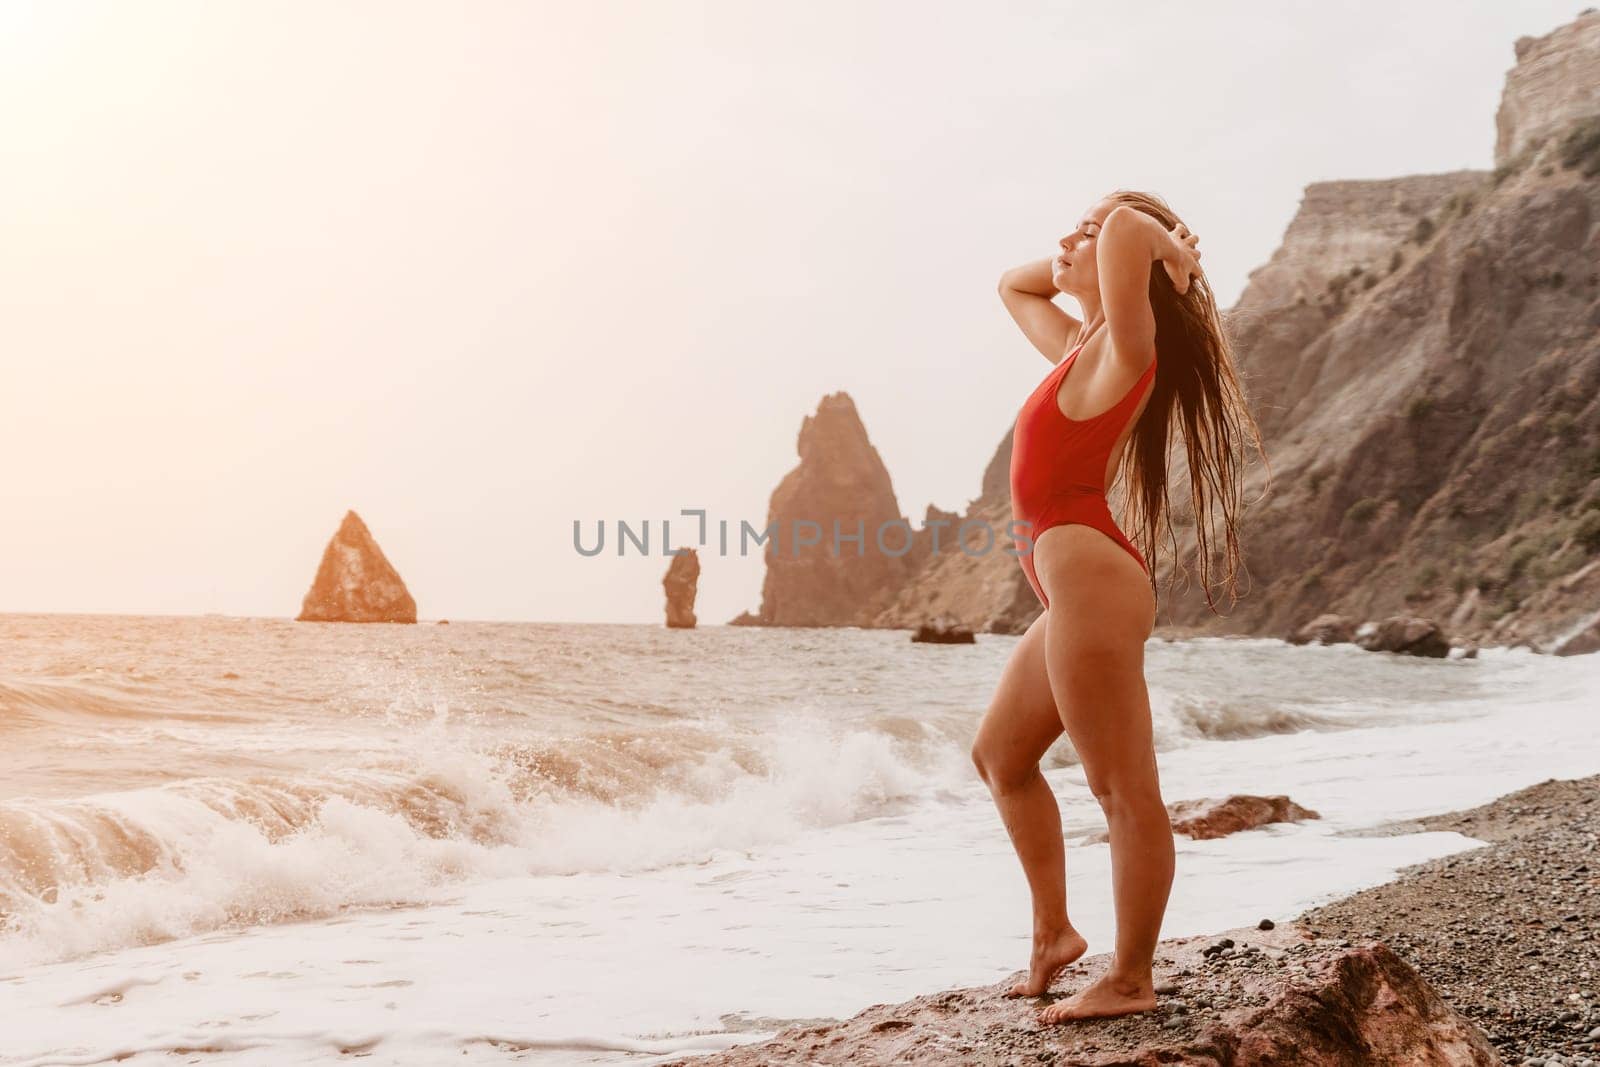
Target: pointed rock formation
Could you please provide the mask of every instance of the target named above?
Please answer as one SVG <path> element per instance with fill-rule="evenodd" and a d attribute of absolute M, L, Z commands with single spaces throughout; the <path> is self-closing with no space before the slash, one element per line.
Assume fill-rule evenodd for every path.
<path fill-rule="evenodd" d="M 761 547 L 767 562 L 759 620 L 766 626 L 866 626 L 903 584 L 909 571 L 902 549 L 911 526 L 900 513 L 888 471 L 869 439 L 853 401 L 844 391 L 824 396 L 815 414 L 804 419 L 798 438 L 799 465 L 784 477 L 770 499 L 767 529 L 772 540 Z M 887 551 L 880 550 L 877 541 L 879 528 Z"/>
<path fill-rule="evenodd" d="M 313 584 L 306 596 L 296 621 L 416 623 L 417 617 L 416 604 L 397 572 L 384 555 L 361 518 L 352 510 L 347 513 L 337 531 L 326 547 Z"/>
<path fill-rule="evenodd" d="M 694 628 L 698 622 L 693 609 L 697 590 L 697 583 L 701 568 L 696 549 L 688 549 L 680 554 L 674 555 L 663 581 L 666 598 L 666 626 L 670 628 Z"/>

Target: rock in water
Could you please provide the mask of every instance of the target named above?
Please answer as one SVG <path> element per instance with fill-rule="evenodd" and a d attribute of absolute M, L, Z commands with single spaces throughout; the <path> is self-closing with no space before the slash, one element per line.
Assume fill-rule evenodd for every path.
<path fill-rule="evenodd" d="M 951 616 L 946 614 L 918 626 L 911 639 L 913 642 L 945 644 L 975 644 L 975 636 L 971 630 L 961 625 Z"/>
<path fill-rule="evenodd" d="M 378 546 L 364 522 L 354 511 L 349 511 L 325 550 L 312 587 L 306 595 L 296 621 L 416 623 L 417 619 L 416 603 L 396 571 Z"/>
<path fill-rule="evenodd" d="M 663 582 L 666 595 L 666 625 L 670 628 L 695 628 L 697 620 L 693 610 L 700 568 L 697 551 L 690 549 L 674 556 Z"/>
<path fill-rule="evenodd" d="M 1434 658 L 1444 658 L 1449 654 L 1450 644 L 1435 622 L 1425 618 L 1408 615 L 1395 615 L 1382 620 L 1364 623 L 1356 632 L 1354 642 L 1367 650 L 1392 652 Z"/>
<path fill-rule="evenodd" d="M 1206 798 L 1182 800 L 1169 804 L 1168 808 L 1173 831 L 1197 840 L 1213 839 L 1274 822 L 1290 822 L 1320 818 L 1319 813 L 1293 802 L 1288 796 L 1280 794 L 1267 796 L 1235 794 L 1222 798 Z"/>
<path fill-rule="evenodd" d="M 1288 639 L 1291 644 L 1302 645 L 1314 643 L 1323 644 L 1347 643 L 1352 641 L 1357 625 L 1355 621 L 1345 616 L 1334 613 L 1325 613 L 1319 615 L 1293 633 Z"/>
<path fill-rule="evenodd" d="M 1165 804 L 1173 833 L 1182 834 L 1196 840 L 1210 840 L 1276 822 L 1295 822 L 1306 819 L 1320 819 L 1320 813 L 1297 804 L 1284 794 L 1270 795 L 1231 794 L 1225 797 L 1183 799 Z M 1109 832 L 1101 831 L 1082 838 L 1084 844 L 1109 842 Z"/>

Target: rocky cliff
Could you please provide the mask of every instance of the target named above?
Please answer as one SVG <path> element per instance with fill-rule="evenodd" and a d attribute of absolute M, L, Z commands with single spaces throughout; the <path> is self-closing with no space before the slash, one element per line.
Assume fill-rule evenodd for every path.
<path fill-rule="evenodd" d="M 1600 13 L 1589 7 L 1573 21 L 1542 37 L 1522 37 L 1515 42 L 1516 64 L 1508 74 L 1496 121 L 1497 131 L 1495 162 L 1498 167 L 1508 164 L 1537 140 L 1546 137 L 1575 120 L 1600 112 L 1600 80 L 1595 76 L 1600 67 Z"/>
<path fill-rule="evenodd" d="M 1155 553 L 1162 630 L 1283 636 L 1326 611 L 1367 619 L 1407 613 L 1436 618 L 1454 640 L 1572 652 L 1600 647 L 1600 12 L 1592 9 L 1544 37 L 1519 40 L 1498 117 L 1497 169 L 1310 184 L 1280 246 L 1224 316 L 1272 467 L 1271 492 L 1259 460 L 1247 469 L 1240 534 L 1245 557 L 1244 598 L 1218 617 L 1193 581 L 1175 583 L 1168 545 Z M 1020 633 L 1040 610 L 1012 555 L 924 551 L 907 556 L 905 569 L 805 617 L 907 628 L 942 613 L 973 629 Z M 930 509 L 929 518 L 971 519 L 1003 531 L 1009 519 L 1010 430 L 985 472 L 982 494 L 959 516 Z M 780 588 L 790 604 L 811 597 L 804 572 L 790 567 Z M 1193 528 L 1174 516 L 1181 557 L 1192 577 Z M 1181 501 L 1189 474 L 1178 447 L 1169 483 Z M 813 514 L 829 514 L 829 496 L 817 495 L 806 503 Z"/>
<path fill-rule="evenodd" d="M 326 547 L 312 586 L 306 595 L 297 621 L 342 622 L 382 622 L 415 623 L 417 618 L 416 604 L 394 567 L 390 564 L 363 521 L 354 511 L 348 511 L 335 534 Z"/>
<path fill-rule="evenodd" d="M 1012 519 L 1009 481 L 1012 435 L 1009 429 L 984 474 L 980 496 L 961 514 L 930 508 L 919 537 L 923 550 L 915 559 L 916 571 L 870 623 L 877 627 L 912 628 L 931 618 L 948 615 L 959 625 L 981 632 L 1020 633 L 1042 610 L 1014 555 L 1003 550 L 1008 543 L 1000 539 L 989 551 L 981 551 L 980 531 L 990 530 L 1003 535 Z M 936 552 L 932 543 L 933 528 L 944 534 Z M 964 523 L 971 523 L 965 543 L 957 540 Z M 932 527 L 935 520 L 943 520 L 944 526 Z"/>
<path fill-rule="evenodd" d="M 1515 151 L 1496 170 L 1312 186 L 1273 261 L 1258 271 L 1228 320 L 1273 467 L 1273 491 L 1249 509 L 1242 534 L 1252 590 L 1223 620 L 1211 616 L 1197 590 L 1163 599 L 1162 623 L 1214 631 L 1278 635 L 1324 610 L 1368 618 L 1406 612 L 1439 619 L 1454 638 L 1561 650 L 1592 624 L 1600 598 L 1600 570 L 1590 564 L 1600 547 L 1600 85 L 1600 13 L 1591 11 L 1544 38 L 1520 42 L 1501 111 L 1501 140 Z M 1304 266 L 1328 234 L 1343 229 L 1360 235 L 1342 246 L 1360 249 L 1322 271 Z M 1266 482 L 1258 466 L 1246 481 L 1246 498 L 1258 497 Z M 1536 103 L 1552 109 L 1536 123 L 1523 118 Z M 1548 78 L 1553 69 L 1568 80 L 1557 89 Z"/>

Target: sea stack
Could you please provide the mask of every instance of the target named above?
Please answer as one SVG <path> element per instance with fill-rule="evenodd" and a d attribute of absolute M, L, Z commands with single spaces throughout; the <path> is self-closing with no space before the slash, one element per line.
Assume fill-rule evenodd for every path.
<path fill-rule="evenodd" d="M 670 628 L 693 628 L 698 624 L 693 610 L 700 568 L 697 551 L 693 549 L 688 549 L 674 556 L 663 581 L 666 598 L 666 625 Z"/>
<path fill-rule="evenodd" d="M 761 625 L 814 627 L 866 625 L 903 586 L 910 569 L 902 547 L 913 531 L 900 512 L 890 476 L 849 395 L 841 391 L 822 397 L 815 414 L 803 419 L 797 442 L 800 463 L 782 479 L 769 501 L 768 524 L 773 540 L 768 543 L 759 621 Z M 903 524 L 903 532 L 888 524 Z"/>
<path fill-rule="evenodd" d="M 415 623 L 417 619 L 416 603 L 393 566 L 389 562 L 360 517 L 352 510 L 346 514 L 338 530 L 327 545 L 312 586 L 306 595 L 297 621 L 372 623 L 376 622 Z"/>

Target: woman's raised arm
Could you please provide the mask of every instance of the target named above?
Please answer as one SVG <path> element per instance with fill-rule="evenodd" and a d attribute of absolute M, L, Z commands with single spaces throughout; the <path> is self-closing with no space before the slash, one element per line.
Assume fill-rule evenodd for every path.
<path fill-rule="evenodd" d="M 1155 217 L 1125 204 L 1110 212 L 1100 232 L 1096 253 L 1102 305 L 1114 351 L 1138 367 L 1144 366 L 1155 351 L 1156 323 L 1149 295 L 1152 264 L 1162 263 L 1179 294 L 1186 292 L 1192 275 L 1199 274 L 1197 240 L 1180 222 L 1170 233 Z"/>
<path fill-rule="evenodd" d="M 1047 257 L 1006 271 L 1001 276 L 998 287 L 1001 298 L 1008 311 L 1031 343 L 1053 364 L 1065 356 L 1067 347 L 1081 328 L 1081 321 L 1053 302 L 1058 292 L 1052 281 L 1052 257 Z"/>

